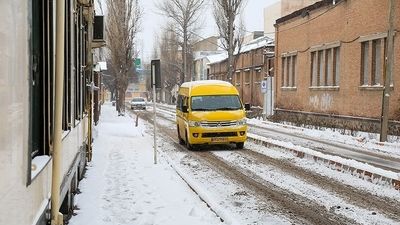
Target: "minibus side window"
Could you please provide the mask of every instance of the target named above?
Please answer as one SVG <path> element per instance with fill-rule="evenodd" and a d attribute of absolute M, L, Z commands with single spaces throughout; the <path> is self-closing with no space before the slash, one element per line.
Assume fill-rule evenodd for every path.
<path fill-rule="evenodd" d="M 178 95 L 177 103 L 176 108 L 177 109 L 181 111 L 182 111 L 182 95 Z"/>
<path fill-rule="evenodd" d="M 187 96 L 183 96 L 182 101 L 182 106 L 187 106 L 186 107 L 187 110 L 188 108 L 188 97 Z M 182 109 L 183 107 L 180 108 Z"/>

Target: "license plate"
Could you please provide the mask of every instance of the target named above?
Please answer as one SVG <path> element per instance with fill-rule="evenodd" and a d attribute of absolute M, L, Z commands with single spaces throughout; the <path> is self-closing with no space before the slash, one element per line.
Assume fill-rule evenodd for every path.
<path fill-rule="evenodd" d="M 211 141 L 214 142 L 227 142 L 228 140 L 228 138 L 224 137 L 214 137 L 216 138 L 211 138 Z"/>

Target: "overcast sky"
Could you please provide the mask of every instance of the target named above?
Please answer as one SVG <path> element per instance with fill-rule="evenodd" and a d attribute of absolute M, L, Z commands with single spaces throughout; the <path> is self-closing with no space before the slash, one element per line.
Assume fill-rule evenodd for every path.
<path fill-rule="evenodd" d="M 142 21 L 141 31 L 137 38 L 140 55 L 145 60 L 149 60 L 152 52 L 154 39 L 154 35 L 158 33 L 160 29 L 166 22 L 166 18 L 158 14 L 155 3 L 164 0 L 140 0 L 140 4 L 142 5 L 144 13 Z M 263 31 L 264 28 L 263 23 L 263 8 L 279 0 L 245 0 L 246 3 L 243 11 L 246 30 L 251 31 Z M 203 16 L 199 17 L 204 21 L 204 28 L 197 33 L 203 37 L 207 37 L 218 34 L 212 14 L 212 0 L 206 0 L 207 4 L 204 11 Z"/>

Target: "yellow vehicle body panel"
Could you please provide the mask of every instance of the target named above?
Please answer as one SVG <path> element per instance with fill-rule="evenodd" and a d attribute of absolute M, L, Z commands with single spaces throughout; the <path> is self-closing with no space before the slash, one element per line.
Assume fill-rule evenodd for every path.
<path fill-rule="evenodd" d="M 178 103 L 176 113 L 176 119 L 178 134 L 179 138 L 192 145 L 195 144 L 216 144 L 239 143 L 244 143 L 247 138 L 247 125 L 237 121 L 242 121 L 247 117 L 241 101 L 240 103 L 242 108 L 233 110 L 196 111 L 191 111 L 191 98 L 197 96 L 209 96 L 228 95 L 239 96 L 237 89 L 231 84 L 227 82 L 213 80 L 215 81 L 199 81 L 183 83 L 179 90 Z M 179 104 L 187 106 L 187 112 L 183 112 Z M 195 127 L 188 123 L 197 123 Z"/>

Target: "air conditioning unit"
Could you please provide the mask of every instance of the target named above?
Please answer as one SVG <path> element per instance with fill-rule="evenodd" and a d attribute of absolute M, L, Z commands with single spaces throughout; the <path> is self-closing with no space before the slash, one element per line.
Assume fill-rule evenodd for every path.
<path fill-rule="evenodd" d="M 96 16 L 94 17 L 93 32 L 93 41 L 104 41 L 104 16 Z"/>
<path fill-rule="evenodd" d="M 105 30 L 104 27 L 104 16 L 96 16 L 94 17 L 93 30 L 93 35 L 92 48 L 100 48 L 105 46 L 106 45 L 104 37 Z"/>

